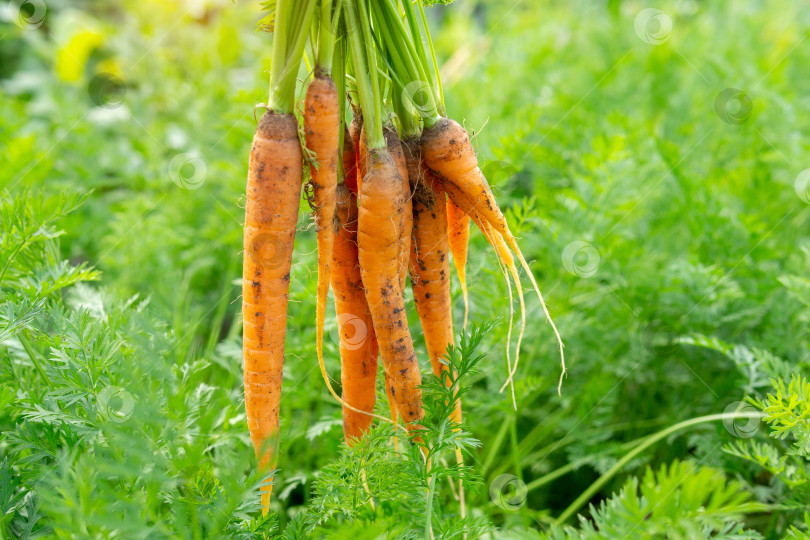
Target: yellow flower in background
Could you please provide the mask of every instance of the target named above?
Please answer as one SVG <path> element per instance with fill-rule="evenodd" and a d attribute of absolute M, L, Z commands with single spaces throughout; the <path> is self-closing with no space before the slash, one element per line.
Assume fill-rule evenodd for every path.
<path fill-rule="evenodd" d="M 93 50 L 103 43 L 104 37 L 100 32 L 88 29 L 79 29 L 59 50 L 56 57 L 56 72 L 59 78 L 66 82 L 76 82 L 81 79 L 88 59 Z"/>
<path fill-rule="evenodd" d="M 120 62 L 118 58 L 108 58 L 103 60 L 98 63 L 95 69 L 96 73 L 104 73 L 118 77 L 123 78 Z"/>

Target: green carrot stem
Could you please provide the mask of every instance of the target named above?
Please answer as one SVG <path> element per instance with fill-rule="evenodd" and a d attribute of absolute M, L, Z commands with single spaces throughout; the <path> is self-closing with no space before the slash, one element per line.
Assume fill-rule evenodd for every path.
<path fill-rule="evenodd" d="M 708 415 L 684 421 L 651 435 L 624 456 L 580 495 L 555 521 L 554 525 L 560 525 L 564 523 L 587 502 L 616 474 L 629 462 L 642 452 L 657 442 L 680 430 L 703 423 L 721 420 L 732 420 L 740 418 L 763 418 L 765 414 L 758 412 L 748 413 L 728 413 Z"/>
<path fill-rule="evenodd" d="M 372 45 L 372 39 L 367 39 L 371 32 L 364 29 L 369 27 L 366 10 L 362 10 L 359 4 L 363 0 L 345 0 L 344 9 L 346 16 L 347 32 L 350 47 L 355 79 L 361 108 L 363 114 L 367 148 L 372 149 L 385 148 L 385 140 L 383 136 L 379 87 L 377 81 L 376 53 L 369 51 Z"/>
<path fill-rule="evenodd" d="M 276 18 L 274 26 L 272 59 L 270 79 L 270 89 L 268 103 L 268 109 L 282 113 L 292 113 L 294 106 L 294 94 L 297 74 L 310 28 L 316 0 L 278 0 L 276 8 Z"/>

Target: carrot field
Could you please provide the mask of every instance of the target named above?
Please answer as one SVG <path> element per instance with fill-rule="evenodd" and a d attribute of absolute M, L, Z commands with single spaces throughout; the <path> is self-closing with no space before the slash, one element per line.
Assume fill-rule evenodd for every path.
<path fill-rule="evenodd" d="M 777 539 L 810 537 L 810 29 L 810 5 L 805 1 L 458 0 L 448 3 L 420 0 L 11 0 L 0 11 L 0 538 L 285 538 Z"/>

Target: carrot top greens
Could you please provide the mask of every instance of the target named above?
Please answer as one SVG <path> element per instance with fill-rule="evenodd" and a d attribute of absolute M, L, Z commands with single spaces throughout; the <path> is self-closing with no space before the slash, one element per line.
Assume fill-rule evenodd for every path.
<path fill-rule="evenodd" d="M 272 0 L 263 5 L 272 10 L 269 16 L 271 20 L 264 23 L 273 31 L 270 77 L 270 91 L 267 105 L 269 109 L 283 113 L 292 113 L 294 106 L 294 97 L 296 80 L 307 37 L 310 31 L 310 25 L 318 0 Z"/>

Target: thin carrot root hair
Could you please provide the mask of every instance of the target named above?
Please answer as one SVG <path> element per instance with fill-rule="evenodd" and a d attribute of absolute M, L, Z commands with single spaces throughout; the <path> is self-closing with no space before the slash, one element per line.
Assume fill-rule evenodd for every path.
<path fill-rule="evenodd" d="M 487 239 L 494 248 L 496 252 L 498 264 L 506 282 L 509 300 L 510 315 L 509 319 L 507 335 L 506 353 L 507 367 L 507 373 L 512 373 L 513 369 L 510 354 L 511 340 L 513 327 L 514 311 L 514 301 L 511 282 L 507 268 L 503 261 L 495 240 L 497 233 L 487 228 L 487 224 L 483 221 L 482 231 Z M 507 380 L 510 384 L 513 406 L 517 411 L 516 398 L 514 384 L 510 376 Z"/>
<path fill-rule="evenodd" d="M 478 166 L 478 161 L 466 130 L 458 123 L 448 118 L 444 118 L 423 132 L 421 143 L 426 164 L 449 184 L 454 184 L 480 214 L 483 220 L 489 223 L 495 231 L 501 234 L 509 247 L 518 258 L 522 267 L 527 273 L 537 295 L 546 318 L 550 324 L 559 347 L 561 365 L 562 369 L 558 385 L 558 394 L 561 395 L 562 382 L 567 372 L 564 355 L 564 346 L 559 332 L 550 314 L 538 285 L 507 223 L 481 170 Z"/>
<path fill-rule="evenodd" d="M 377 414 L 359 409 L 349 404 L 340 397 L 332 387 L 330 378 L 326 369 L 322 356 L 319 360 L 319 365 L 322 377 L 326 385 L 328 390 L 335 400 L 339 402 L 341 406 L 359 414 L 367 415 L 382 421 L 394 424 L 397 427 L 395 423 L 390 419 Z"/>
<path fill-rule="evenodd" d="M 513 406 L 517 409 L 513 378 L 519 361 L 520 349 L 526 326 L 526 311 L 523 291 L 518 272 L 511 254 L 501 234 L 497 232 L 491 224 L 483 218 L 469 199 L 461 191 L 458 187 L 445 181 L 445 187 L 449 197 L 454 202 L 461 212 L 466 213 L 479 228 L 495 251 L 499 265 L 506 281 L 510 300 L 510 315 L 506 349 L 507 353 L 508 378 L 500 390 L 502 393 L 508 384 L 511 388 Z M 521 314 L 521 324 L 515 354 L 515 362 L 511 363 L 510 349 L 514 315 L 513 298 L 511 285 L 510 274 L 515 283 Z"/>
<path fill-rule="evenodd" d="M 372 511 L 374 511 L 376 506 L 372 497 L 370 489 L 368 485 L 366 472 L 365 468 L 361 468 L 361 480 L 364 490 L 370 497 L 369 501 Z"/>
<path fill-rule="evenodd" d="M 398 416 L 396 403 L 390 389 L 391 388 L 388 374 L 383 365 L 384 375 L 384 380 L 386 393 L 388 400 L 390 414 L 392 423 L 395 428 L 398 427 Z M 398 439 L 395 432 L 392 438 L 392 441 L 395 451 L 398 450 Z"/>
<path fill-rule="evenodd" d="M 512 385 L 513 401 L 514 399 L 514 392 L 513 377 L 517 370 L 520 358 L 520 351 L 526 327 L 526 311 L 523 291 L 518 271 L 514 263 L 514 260 L 504 242 L 502 236 L 498 233 L 493 231 L 493 238 L 496 243 L 496 250 L 512 276 L 515 283 L 520 306 L 521 318 L 521 325 L 516 346 L 515 355 L 515 359 L 508 377 L 500 389 L 502 393 L 507 385 Z"/>

